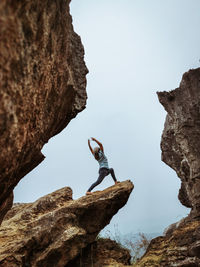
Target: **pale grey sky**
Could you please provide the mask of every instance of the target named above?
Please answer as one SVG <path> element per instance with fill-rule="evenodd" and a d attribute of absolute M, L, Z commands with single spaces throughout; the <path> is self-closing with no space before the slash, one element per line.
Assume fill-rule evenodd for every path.
<path fill-rule="evenodd" d="M 121 233 L 136 232 L 140 231 L 145 233 L 162 232 L 164 228 L 188 214 L 189 210 L 181 205 L 177 197 L 180 185 L 180 181 L 175 172 L 161 161 L 160 141 L 166 114 L 156 95 L 156 91 L 171 90 L 178 87 L 183 73 L 192 68 L 199 67 L 200 51 L 200 36 L 199 32 L 200 24 L 200 0 L 103 0 L 99 1 L 89 0 L 72 0 L 71 9 L 75 31 L 80 35 L 85 49 L 85 60 L 89 70 L 87 90 L 88 96 L 87 108 L 81 113 L 58 135 L 50 140 L 42 150 L 47 159 L 23 179 L 15 189 L 15 202 L 29 202 L 64 186 L 70 186 L 73 190 L 75 199 L 84 195 L 89 186 L 98 178 L 98 164 L 92 157 L 87 146 L 87 138 L 93 136 L 102 141 L 111 167 L 115 169 L 116 175 L 119 180 L 131 179 L 135 186 L 128 203 L 112 220 L 110 225 L 106 229 L 113 231 L 116 224 Z M 112 178 L 108 176 L 96 190 L 101 190 L 113 184 Z"/>

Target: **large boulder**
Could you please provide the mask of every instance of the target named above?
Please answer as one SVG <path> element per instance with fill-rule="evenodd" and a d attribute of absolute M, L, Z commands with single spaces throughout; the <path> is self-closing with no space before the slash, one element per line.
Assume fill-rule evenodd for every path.
<path fill-rule="evenodd" d="M 137 263 L 134 267 L 173 267 L 171 266 L 178 267 L 200 267 L 200 221 L 198 220 L 188 221 L 186 218 L 185 222 L 183 219 L 177 228 L 174 228 L 174 230 L 169 232 L 165 236 L 161 236 L 156 238 L 152 240 L 145 254 Z"/>
<path fill-rule="evenodd" d="M 159 92 L 158 96 L 161 103 L 164 107 L 168 114 L 167 115 L 161 143 L 162 155 L 162 160 L 172 168 L 174 169 L 181 180 L 181 187 L 179 193 L 179 198 L 182 204 L 192 208 L 192 215 L 197 217 L 200 216 L 200 138 L 200 68 L 188 71 L 184 74 L 179 88 L 169 92 Z"/>
<path fill-rule="evenodd" d="M 93 266 L 94 267 L 100 267 L 104 266 L 111 267 L 117 267 L 130 266 L 131 264 L 131 258 L 130 251 L 115 241 L 108 238 L 97 238 L 97 240 L 89 245 L 81 251 L 81 254 L 67 264 L 67 267 L 81 267 L 79 266 L 89 267 Z"/>
<path fill-rule="evenodd" d="M 177 223 L 172 224 L 165 232 L 164 236 L 152 240 L 148 248 L 146 253 L 136 265 L 138 267 L 169 267 L 173 266 L 178 267 L 200 267 L 200 148 L 200 68 L 188 71 L 184 74 L 179 88 L 169 92 L 159 92 L 158 96 L 161 103 L 164 107 L 167 113 L 161 144 L 162 154 L 162 160 L 172 168 L 174 169 L 181 180 L 181 187 L 179 193 L 179 198 L 182 204 L 191 209 L 191 214 Z"/>
<path fill-rule="evenodd" d="M 49 267 L 62 267 L 82 253 L 82 249 L 94 242 L 99 232 L 109 223 L 111 219 L 126 203 L 133 188 L 133 184 L 129 181 L 125 181 L 111 187 L 103 191 L 94 192 L 92 195 L 82 197 L 76 200 L 72 200 L 72 193 L 71 189 L 67 187 L 45 196 L 33 203 L 15 204 L 12 209 L 8 212 L 3 221 L 0 230 L 0 266 L 5 267 L 25 266 L 38 267 L 42 266 Z"/>
<path fill-rule="evenodd" d="M 0 145 L 1 149 L 0 158 L 0 222 L 7 211 L 12 205 L 13 196 L 12 191 L 21 178 L 38 165 L 44 158 L 41 150 L 44 144 L 48 142 L 49 138 L 59 133 L 77 114 L 85 108 L 87 95 L 86 94 L 86 75 L 88 71 L 84 62 L 84 50 L 79 36 L 73 31 L 72 20 L 69 11 L 69 4 L 70 0 L 42 0 L 22 0 L 20 1 L 0 0 L 0 47 Z"/>

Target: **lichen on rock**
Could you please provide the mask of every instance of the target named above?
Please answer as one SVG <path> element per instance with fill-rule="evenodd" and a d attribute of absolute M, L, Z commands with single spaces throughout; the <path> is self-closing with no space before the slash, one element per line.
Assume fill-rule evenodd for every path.
<path fill-rule="evenodd" d="M 117 267 L 130 266 L 131 264 L 131 256 L 129 250 L 123 247 L 115 241 L 108 238 L 98 238 L 96 241 L 90 244 L 85 248 L 82 250 L 80 255 L 71 261 L 67 264 L 67 267 L 81 267 L 79 266 L 89 267 L 93 266 L 94 267 L 103 267 L 101 266 Z"/>
<path fill-rule="evenodd" d="M 14 1 L 0 0 L 0 47 L 0 145 L 1 149 L 0 160 L 0 222 L 5 214 L 12 204 L 12 191 L 21 178 L 38 165 L 45 158 L 41 152 L 42 147 L 53 136 L 57 134 L 66 127 L 72 118 L 85 108 L 87 96 L 86 91 L 86 75 L 88 71 L 84 62 L 84 50 L 79 36 L 73 31 L 72 20 L 69 10 L 69 0 L 49 1 L 29 0 Z"/>
<path fill-rule="evenodd" d="M 72 200 L 72 192 L 70 188 L 66 187 L 41 198 L 33 203 L 14 204 L 13 208 L 8 212 L 4 219 L 0 228 L 0 266 L 6 267 L 15 266 L 29 266 L 34 267 L 38 266 L 53 267 L 62 267 L 79 255 L 81 254 L 82 249 L 94 242 L 99 232 L 109 223 L 111 219 L 126 203 L 133 188 L 133 184 L 129 181 L 125 181 L 117 184 L 102 191 L 98 191 L 89 196 L 84 196 L 76 200 Z"/>
<path fill-rule="evenodd" d="M 158 92 L 159 100 L 167 112 L 165 124 L 162 136 L 161 146 L 162 152 L 162 160 L 172 168 L 174 169 L 181 180 L 181 187 L 179 193 L 179 199 L 184 206 L 191 208 L 191 212 L 188 216 L 177 223 L 172 224 L 166 231 L 164 236 L 153 239 L 148 248 L 144 256 L 137 262 L 136 267 L 169 267 L 173 266 L 178 267 L 200 267 L 200 148 L 199 150 L 200 142 L 200 68 L 188 71 L 184 74 L 179 88 L 169 92 Z"/>
<path fill-rule="evenodd" d="M 162 155 L 162 160 L 172 168 L 174 169 L 181 180 L 181 188 L 179 194 L 179 199 L 184 206 L 192 208 L 192 215 L 197 217 L 200 216 L 200 148 L 199 150 L 200 142 L 200 68 L 188 71 L 184 74 L 179 88 L 169 92 L 159 92 L 158 96 L 161 103 L 167 111 L 167 115 L 161 143 Z"/>
<path fill-rule="evenodd" d="M 198 267 L 200 266 L 200 246 L 199 242 L 200 238 L 200 221 L 195 220 L 193 221 L 189 221 L 186 219 L 181 222 L 178 227 L 164 236 L 160 236 L 152 240 L 145 254 L 137 263 L 134 267 L 169 267 L 173 266 L 180 267 L 185 267 L 189 266 Z"/>

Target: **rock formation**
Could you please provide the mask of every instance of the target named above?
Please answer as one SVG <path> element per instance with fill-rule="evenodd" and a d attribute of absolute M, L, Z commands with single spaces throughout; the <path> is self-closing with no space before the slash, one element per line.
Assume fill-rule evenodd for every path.
<path fill-rule="evenodd" d="M 72 192 L 70 188 L 66 187 L 41 198 L 34 203 L 14 204 L 13 208 L 8 212 L 3 221 L 0 230 L 0 266 L 5 267 L 26 266 L 37 267 L 35 266 L 56 267 L 60 267 L 67 266 L 67 263 L 76 257 L 81 254 L 82 249 L 94 241 L 101 229 L 105 227 L 110 221 L 113 215 L 121 208 L 125 205 L 133 188 L 133 184 L 129 181 L 125 181 L 111 187 L 103 191 L 96 192 L 89 196 L 84 196 L 76 200 L 72 200 Z"/>
<path fill-rule="evenodd" d="M 94 267 L 103 267 L 101 266 L 107 267 L 105 266 L 112 267 L 117 267 L 130 266 L 131 257 L 130 252 L 126 249 L 122 247 L 115 241 L 111 240 L 107 238 L 101 238 L 96 241 L 90 244 L 85 248 L 81 251 L 81 255 L 80 255 L 73 260 L 68 263 L 66 267 L 81 267 L 79 266 L 89 267 L 93 266 Z"/>
<path fill-rule="evenodd" d="M 46 0 L 24 0 L 18 1 L 0 0 L 0 47 L 0 145 L 1 149 L 0 160 L 0 222 L 12 203 L 12 193 L 13 189 L 20 179 L 40 163 L 44 158 L 41 152 L 43 145 L 48 142 L 49 138 L 59 133 L 77 114 L 85 108 L 87 95 L 85 90 L 87 69 L 84 62 L 84 50 L 80 38 L 73 30 L 71 17 L 69 13 L 69 0 L 50 1 Z"/>
<path fill-rule="evenodd" d="M 174 169 L 181 180 L 181 188 L 179 192 L 179 198 L 182 204 L 192 208 L 192 216 L 200 216 L 200 148 L 199 150 L 200 142 L 200 68 L 188 71 L 190 72 L 184 74 L 179 88 L 169 92 L 162 92 L 158 93 L 159 100 L 168 113 L 166 118 L 165 127 L 163 132 L 161 145 L 162 153 L 162 160 L 172 168 Z"/>
<path fill-rule="evenodd" d="M 199 150 L 200 142 L 200 68 L 191 70 L 184 74 L 179 88 L 169 92 L 159 92 L 158 96 L 161 103 L 164 107 L 168 114 L 167 115 L 161 143 L 162 155 L 162 160 L 172 168 L 174 169 L 181 180 L 181 187 L 179 193 L 179 199 L 184 206 L 192 208 L 189 216 L 179 222 L 174 224 L 169 228 L 164 236 L 153 239 L 144 257 L 138 262 L 137 266 L 160 266 L 166 267 L 170 266 L 183 267 L 200 267 L 200 148 Z"/>
<path fill-rule="evenodd" d="M 168 233 L 164 236 L 158 237 L 152 240 L 145 254 L 134 267 L 174 267 L 200 267 L 200 220 L 191 220 L 184 219 L 178 226 L 178 227 L 173 229 Z"/>

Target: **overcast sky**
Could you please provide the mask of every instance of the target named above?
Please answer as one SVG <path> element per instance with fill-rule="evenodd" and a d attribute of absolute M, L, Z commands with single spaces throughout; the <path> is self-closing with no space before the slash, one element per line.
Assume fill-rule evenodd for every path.
<path fill-rule="evenodd" d="M 128 203 L 112 220 L 110 225 L 106 229 L 113 231 L 116 224 L 121 233 L 138 232 L 150 233 L 155 232 L 161 232 L 170 224 L 179 220 L 190 211 L 181 205 L 177 197 L 180 186 L 180 181 L 175 172 L 161 161 L 160 141 L 165 119 L 166 113 L 157 98 L 156 91 L 172 90 L 178 87 L 184 72 L 192 68 L 199 67 L 200 51 L 200 36 L 199 32 L 200 24 L 200 0 L 102 0 L 98 1 L 90 0 L 72 0 L 71 9 L 75 31 L 80 35 L 85 49 L 85 59 L 89 72 L 87 76 L 87 86 L 88 100 L 86 109 L 70 122 L 67 128 L 58 135 L 50 140 L 48 144 L 44 146 L 43 151 L 46 158 L 41 164 L 24 178 L 15 189 L 15 202 L 31 202 L 46 194 L 65 186 L 69 186 L 73 189 L 74 199 L 84 195 L 90 185 L 97 179 L 98 171 L 98 163 L 93 159 L 87 146 L 87 138 L 93 136 L 102 142 L 111 167 L 115 170 L 117 178 L 121 181 L 131 179 L 135 186 Z M 112 178 L 108 175 L 99 187 L 95 190 L 102 190 L 113 184 Z"/>

